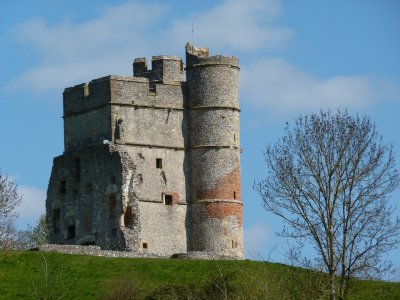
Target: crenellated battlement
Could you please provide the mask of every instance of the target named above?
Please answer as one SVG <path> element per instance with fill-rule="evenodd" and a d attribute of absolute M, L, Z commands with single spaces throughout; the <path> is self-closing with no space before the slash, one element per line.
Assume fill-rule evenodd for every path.
<path fill-rule="evenodd" d="M 239 69 L 239 61 L 237 57 L 231 56 L 217 55 L 213 56 L 209 56 L 209 48 L 198 48 L 194 46 L 187 42 L 185 49 L 186 49 L 186 70 L 194 67 L 217 66 L 226 65 L 224 66 L 234 67 Z"/>
<path fill-rule="evenodd" d="M 149 87 L 149 81 L 147 78 L 139 77 L 129 77 L 110 75 L 102 78 L 95 79 L 89 82 L 89 84 L 84 83 L 71 87 L 66 88 L 63 93 L 64 116 L 66 116 L 95 108 L 114 101 L 121 101 L 120 97 L 124 92 L 119 90 L 117 82 L 126 82 L 137 89 L 137 91 L 148 91 Z"/>
<path fill-rule="evenodd" d="M 175 56 L 159 55 L 161 56 L 152 56 L 152 69 L 150 70 L 148 69 L 147 62 L 146 58 L 135 58 L 133 65 L 133 75 L 136 77 L 144 77 L 148 79 L 151 83 L 156 82 L 170 83 L 171 82 L 179 82 L 183 81 L 183 63 L 181 59 Z"/>

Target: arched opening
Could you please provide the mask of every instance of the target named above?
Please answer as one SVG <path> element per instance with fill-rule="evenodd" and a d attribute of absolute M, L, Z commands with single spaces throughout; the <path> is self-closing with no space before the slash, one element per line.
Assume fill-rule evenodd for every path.
<path fill-rule="evenodd" d="M 132 227 L 134 223 L 134 215 L 132 210 L 132 206 L 128 205 L 126 208 L 126 210 L 124 216 L 124 226 L 127 227 Z"/>

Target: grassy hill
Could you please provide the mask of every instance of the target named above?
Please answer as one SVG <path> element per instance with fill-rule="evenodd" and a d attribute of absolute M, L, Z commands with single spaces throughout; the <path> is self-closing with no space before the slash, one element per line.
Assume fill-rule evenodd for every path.
<path fill-rule="evenodd" d="M 15 251 L 11 252 L 0 252 L 0 299 L 32 299 L 32 295 L 37 295 L 39 299 L 57 299 L 57 295 L 64 295 L 66 299 L 225 299 L 306 299 L 329 298 L 324 296 L 326 291 L 321 280 L 322 274 L 278 264 L 252 261 L 215 261 L 160 259 L 110 258 L 64 254 Z M 377 281 L 355 281 L 349 299 L 400 299 L 400 283 L 392 283 Z"/>

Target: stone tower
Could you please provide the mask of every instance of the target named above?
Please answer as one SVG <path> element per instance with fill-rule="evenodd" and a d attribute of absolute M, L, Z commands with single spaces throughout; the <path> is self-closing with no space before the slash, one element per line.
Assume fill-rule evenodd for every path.
<path fill-rule="evenodd" d="M 191 180 L 192 203 L 191 207 L 192 221 L 192 250 L 205 251 L 212 251 L 222 254 L 236 256 L 241 254 L 242 238 L 242 213 L 240 172 L 239 119 L 238 84 L 239 69 L 237 57 L 217 56 L 209 57 L 208 49 L 195 48 L 187 43 L 186 50 L 186 75 L 188 91 L 190 118 L 190 130 Z"/>
<path fill-rule="evenodd" d="M 109 76 L 93 80 L 89 83 L 66 88 L 63 95 L 64 121 L 64 153 L 54 159 L 46 200 L 47 221 L 50 231 L 50 242 L 60 244 L 95 244 L 104 249 L 131 251 L 164 255 L 194 251 L 204 251 L 239 258 L 243 258 L 242 223 L 242 208 L 240 182 L 240 146 L 239 142 L 238 61 L 235 57 L 209 56 L 208 49 L 196 48 L 189 44 L 186 47 L 186 83 L 182 59 L 172 56 L 153 56 L 150 70 L 144 58 L 135 59 L 133 77 Z"/>

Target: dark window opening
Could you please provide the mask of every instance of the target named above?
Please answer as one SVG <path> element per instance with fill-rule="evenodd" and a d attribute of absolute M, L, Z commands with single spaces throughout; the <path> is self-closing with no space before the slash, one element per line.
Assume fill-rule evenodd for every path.
<path fill-rule="evenodd" d="M 134 215 L 132 211 L 132 207 L 131 206 L 127 206 L 126 209 L 124 216 L 124 226 L 127 227 L 132 227 L 134 222 Z"/>
<path fill-rule="evenodd" d="M 114 174 L 111 178 L 111 183 L 114 184 L 116 183 L 116 177 Z"/>
<path fill-rule="evenodd" d="M 89 241 L 87 242 L 81 243 L 81 245 L 88 246 L 92 245 L 96 245 L 95 241 Z"/>
<path fill-rule="evenodd" d="M 66 180 L 61 180 L 60 182 L 59 189 L 59 193 L 64 194 L 66 194 Z"/>
<path fill-rule="evenodd" d="M 87 182 L 86 187 L 86 191 L 88 192 L 92 192 L 93 190 L 93 183 L 91 182 Z"/>
<path fill-rule="evenodd" d="M 137 177 L 138 182 L 139 184 L 143 183 L 143 178 L 142 174 L 138 174 Z"/>
<path fill-rule="evenodd" d="M 235 248 L 233 249 L 238 248 L 238 242 L 233 240 L 232 241 L 232 248 Z"/>
<path fill-rule="evenodd" d="M 71 225 L 67 227 L 67 237 L 68 239 L 72 239 L 75 238 L 75 225 Z"/>
<path fill-rule="evenodd" d="M 236 191 L 234 191 L 233 196 L 234 199 L 236 199 Z"/>
<path fill-rule="evenodd" d="M 156 168 L 157 168 L 161 169 L 162 167 L 162 159 L 160 158 L 156 158 Z"/>
<path fill-rule="evenodd" d="M 234 134 L 233 139 L 235 142 L 236 140 L 236 134 Z"/>
<path fill-rule="evenodd" d="M 75 160 L 75 181 L 78 182 L 80 181 L 80 172 L 81 174 L 80 160 L 81 159 L 77 158 Z"/>
<path fill-rule="evenodd" d="M 110 220 L 115 219 L 116 213 L 116 198 L 115 196 L 111 196 L 109 199 L 108 204 L 109 214 L 109 218 Z"/>
<path fill-rule="evenodd" d="M 148 243 L 142 243 L 142 248 L 144 249 L 148 249 Z"/>
<path fill-rule="evenodd" d="M 173 203 L 173 199 L 172 195 L 164 195 L 164 199 L 165 205 L 172 205 Z"/>
<path fill-rule="evenodd" d="M 59 233 L 60 231 L 60 220 L 61 218 L 60 209 L 54 209 L 53 212 L 53 232 L 55 233 Z"/>

